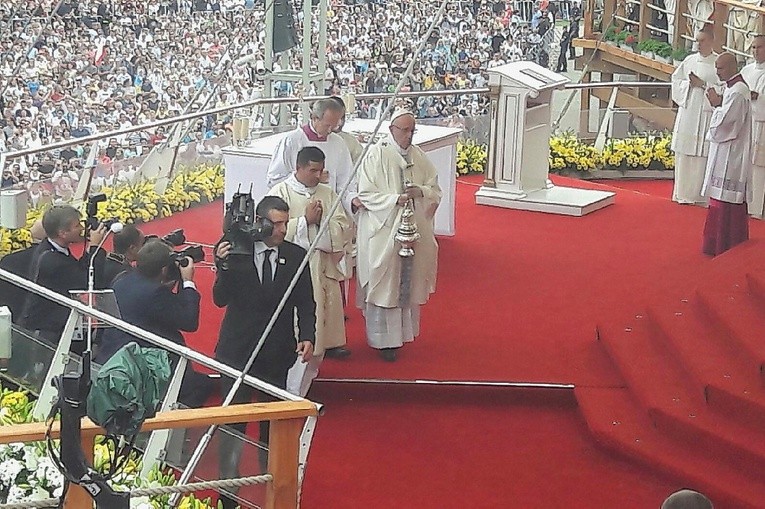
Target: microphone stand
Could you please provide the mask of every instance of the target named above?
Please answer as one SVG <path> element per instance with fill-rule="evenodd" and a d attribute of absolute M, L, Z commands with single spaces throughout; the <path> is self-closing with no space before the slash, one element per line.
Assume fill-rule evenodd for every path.
<path fill-rule="evenodd" d="M 58 388 L 59 396 L 56 405 L 61 413 L 60 436 L 61 463 L 63 467 L 65 478 L 80 486 L 95 500 L 97 509 L 130 509 L 130 492 L 115 492 L 104 479 L 93 470 L 83 451 L 81 433 L 81 419 L 87 415 L 87 399 L 91 384 L 91 359 L 93 319 L 88 315 L 87 345 L 82 357 L 81 373 L 67 373 L 54 379 L 53 384 Z M 88 267 L 88 305 L 93 308 L 94 280 L 94 264 L 95 258 L 110 233 L 119 231 L 115 223 L 111 226 L 91 256 Z"/>

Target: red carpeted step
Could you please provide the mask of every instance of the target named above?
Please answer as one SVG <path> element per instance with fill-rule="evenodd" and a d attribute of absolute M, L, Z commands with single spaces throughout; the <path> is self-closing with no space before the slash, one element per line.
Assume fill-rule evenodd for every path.
<path fill-rule="evenodd" d="M 674 357 L 694 381 L 694 391 L 701 391 L 710 406 L 725 415 L 736 415 L 737 422 L 759 429 L 765 428 L 765 393 L 762 389 L 757 363 L 715 328 L 707 318 L 707 309 L 700 305 L 697 298 L 655 303 L 649 309 L 649 317 L 659 336 L 657 344 Z"/>
<path fill-rule="evenodd" d="M 765 302 L 758 297 L 743 290 L 720 290 L 703 286 L 697 290 L 699 302 L 717 330 L 749 355 L 755 367 L 761 374 L 765 365 L 765 344 L 762 333 L 765 328 L 765 314 L 762 310 L 765 306 Z"/>
<path fill-rule="evenodd" d="M 708 495 L 713 501 L 716 508 L 727 509 L 761 508 L 765 494 L 764 484 L 719 461 L 707 454 L 704 447 L 688 447 L 670 439 L 655 428 L 647 416 L 642 412 L 629 390 L 620 388 L 590 388 L 576 387 L 575 394 L 581 411 L 590 430 L 599 442 L 609 449 L 677 477 L 680 482 L 678 486 L 695 489 Z"/>
<path fill-rule="evenodd" d="M 765 302 L 765 272 L 761 271 L 753 271 L 746 274 L 746 278 L 749 290 L 753 295 L 757 297 L 761 300 Z"/>
<path fill-rule="evenodd" d="M 648 412 L 657 425 L 677 440 L 691 444 L 702 442 L 709 455 L 731 465 L 743 463 L 756 470 L 765 469 L 765 436 L 748 425 L 728 419 L 708 409 L 701 390 L 694 390 L 682 365 L 669 355 L 662 345 L 662 341 L 651 321 L 645 314 L 637 314 L 634 319 L 599 328 L 599 338 L 627 382 L 627 387 Z"/>

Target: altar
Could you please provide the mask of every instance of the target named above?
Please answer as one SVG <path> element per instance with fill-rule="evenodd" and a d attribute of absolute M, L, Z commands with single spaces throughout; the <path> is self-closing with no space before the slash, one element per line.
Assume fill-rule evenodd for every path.
<path fill-rule="evenodd" d="M 435 216 L 435 231 L 437 235 L 453 236 L 455 232 L 456 155 L 457 138 L 463 129 L 418 124 L 412 142 L 419 146 L 438 170 L 438 182 L 442 190 L 443 197 Z M 279 141 L 287 133 L 280 133 L 253 140 L 249 147 L 227 147 L 222 150 L 223 154 L 225 183 L 224 194 L 226 203 L 230 202 L 234 194 L 240 189 L 245 192 L 252 188 L 252 195 L 257 203 L 267 192 L 267 171 L 272 154 Z M 353 119 L 346 122 L 344 131 L 354 134 L 362 143 L 368 141 L 377 123 L 377 120 L 361 119 Z M 377 137 L 382 137 L 388 133 L 389 122 L 385 121 Z"/>

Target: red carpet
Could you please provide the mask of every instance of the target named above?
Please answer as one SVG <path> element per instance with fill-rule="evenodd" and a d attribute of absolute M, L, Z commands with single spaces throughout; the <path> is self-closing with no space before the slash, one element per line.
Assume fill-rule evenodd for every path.
<path fill-rule="evenodd" d="M 605 444 L 622 444 L 605 433 L 610 414 L 625 407 L 607 388 L 623 387 L 628 378 L 611 352 L 596 341 L 596 325 L 641 313 L 647 304 L 673 288 L 688 290 L 722 263 L 700 254 L 701 234 L 706 211 L 701 208 L 678 206 L 667 199 L 631 190 L 619 190 L 616 204 L 581 219 L 476 206 L 472 195 L 476 188 L 468 181 L 457 185 L 457 236 L 440 239 L 438 291 L 424 308 L 422 337 L 402 350 L 398 363 L 383 363 L 365 344 L 360 313 L 349 308 L 348 337 L 353 354 L 349 361 L 325 361 L 320 376 L 324 378 L 363 378 L 527 381 L 576 383 L 582 412 L 595 436 Z M 665 468 L 680 481 L 665 483 L 595 449 L 572 403 L 548 402 L 470 404 L 458 398 L 433 404 L 425 393 L 386 399 L 371 389 L 349 400 L 348 389 L 326 382 L 317 386 L 315 398 L 323 397 L 328 406 L 315 439 L 304 497 L 307 507 L 561 507 L 656 507 L 662 496 L 694 479 L 683 470 Z M 160 233 L 184 226 L 189 239 L 213 244 L 220 235 L 221 204 L 217 203 L 146 225 L 145 230 Z M 191 345 L 208 354 L 213 350 L 222 312 L 212 306 L 209 294 L 213 273 L 199 268 L 197 280 L 205 302 L 201 330 L 190 338 Z M 559 184 L 603 189 L 605 185 L 560 178 Z M 756 220 L 751 226 L 751 237 L 762 240 L 765 226 Z M 654 422 L 638 412 L 632 431 Z M 595 404 L 583 397 L 588 387 L 601 392 Z M 633 449 L 622 445 L 617 452 L 640 458 Z M 636 401 L 626 407 L 635 412 L 644 402 Z M 741 247 L 757 251 L 755 241 Z M 654 186 L 666 193 L 666 181 Z"/>
<path fill-rule="evenodd" d="M 671 199 L 674 181 L 671 179 L 653 180 L 631 179 L 615 180 L 611 179 L 590 181 L 608 186 L 654 196 Z"/>

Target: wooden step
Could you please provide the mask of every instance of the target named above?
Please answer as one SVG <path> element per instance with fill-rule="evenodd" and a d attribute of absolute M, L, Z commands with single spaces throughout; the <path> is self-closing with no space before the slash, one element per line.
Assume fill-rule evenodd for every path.
<path fill-rule="evenodd" d="M 681 365 L 660 344 L 665 341 L 656 332 L 651 320 L 645 314 L 639 314 L 624 325 L 616 324 L 599 327 L 599 338 L 627 383 L 627 387 L 641 404 L 656 425 L 681 442 L 703 444 L 709 455 L 733 469 L 739 464 L 747 465 L 744 471 L 765 469 L 765 435 L 753 426 L 740 421 L 738 416 L 722 415 L 711 410 L 704 399 L 702 390 L 696 390 Z"/>
<path fill-rule="evenodd" d="M 627 389 L 619 388 L 606 388 L 576 387 L 575 394 L 581 411 L 591 432 L 602 445 L 612 451 L 667 474 L 678 480 L 678 488 L 690 488 L 704 493 L 711 498 L 716 509 L 738 509 L 761 508 L 765 499 L 765 484 L 732 468 L 709 455 L 703 445 L 690 447 L 669 438 L 654 427 L 648 416 L 639 410 L 640 406 Z"/>
<path fill-rule="evenodd" d="M 710 323 L 706 307 L 714 303 L 700 305 L 696 297 L 689 302 L 685 300 L 667 303 L 660 302 L 650 306 L 648 314 L 657 334 L 657 344 L 665 349 L 694 381 L 694 390 L 702 391 L 703 395 L 710 407 L 725 415 L 736 416 L 738 422 L 759 429 L 765 429 L 765 396 L 757 363 L 736 343 Z"/>

